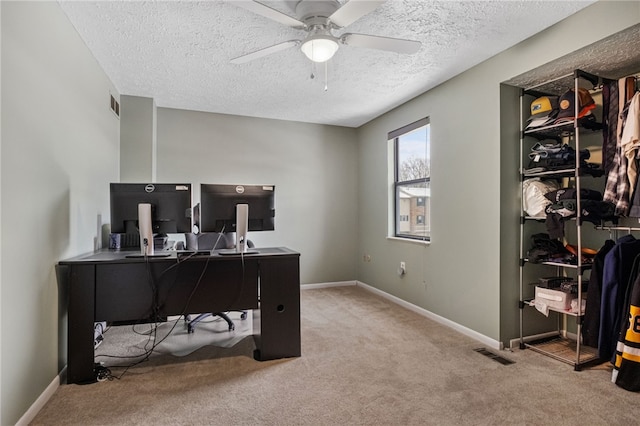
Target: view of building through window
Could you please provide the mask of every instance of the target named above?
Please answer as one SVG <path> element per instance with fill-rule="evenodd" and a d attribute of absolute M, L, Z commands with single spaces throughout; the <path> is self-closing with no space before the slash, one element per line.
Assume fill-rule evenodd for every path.
<path fill-rule="evenodd" d="M 395 161 L 395 179 L 394 183 L 395 203 L 395 236 L 424 240 L 430 240 L 430 127 L 428 119 L 424 119 L 390 133 L 389 135 L 394 144 Z"/>

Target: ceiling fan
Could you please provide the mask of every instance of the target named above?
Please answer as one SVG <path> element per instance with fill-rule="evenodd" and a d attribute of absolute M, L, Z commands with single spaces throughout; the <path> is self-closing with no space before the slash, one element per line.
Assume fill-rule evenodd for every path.
<path fill-rule="evenodd" d="M 297 39 L 285 41 L 232 59 L 230 63 L 241 64 L 299 45 L 304 54 L 313 62 L 327 62 L 335 53 L 341 44 L 349 46 L 385 50 L 399 53 L 410 54 L 417 52 L 421 46 L 420 41 L 361 34 L 347 33 L 337 36 L 333 35 L 333 31 L 346 27 L 368 13 L 374 10 L 387 0 L 351 0 L 342 5 L 336 0 L 300 0 L 297 4 L 295 10 L 297 19 L 256 1 L 245 0 L 232 2 L 236 5 L 290 27 L 303 30 L 307 33 L 305 38 L 301 40 Z"/>

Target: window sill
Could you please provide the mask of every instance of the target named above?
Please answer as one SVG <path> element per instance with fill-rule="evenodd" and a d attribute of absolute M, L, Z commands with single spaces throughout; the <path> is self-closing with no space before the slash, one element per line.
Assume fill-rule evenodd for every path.
<path fill-rule="evenodd" d="M 431 241 L 422 240 L 406 238 L 389 236 L 388 235 L 387 240 L 389 240 L 403 242 L 415 244 L 425 246 L 431 245 Z"/>

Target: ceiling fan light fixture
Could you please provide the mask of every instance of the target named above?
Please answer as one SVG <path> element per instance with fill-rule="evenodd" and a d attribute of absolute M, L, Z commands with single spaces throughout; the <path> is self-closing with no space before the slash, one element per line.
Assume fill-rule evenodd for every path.
<path fill-rule="evenodd" d="M 334 37 L 323 35 L 316 35 L 305 40 L 301 47 L 302 52 L 312 61 L 320 63 L 325 62 L 332 58 L 340 46 Z"/>

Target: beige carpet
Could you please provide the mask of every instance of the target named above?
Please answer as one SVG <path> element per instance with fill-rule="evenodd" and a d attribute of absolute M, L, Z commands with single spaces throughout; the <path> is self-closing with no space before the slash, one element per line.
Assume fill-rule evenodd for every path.
<path fill-rule="evenodd" d="M 161 355 L 130 369 L 121 379 L 86 385 L 62 385 L 31 424 L 38 425 L 350 425 L 587 425 L 638 424 L 640 395 L 623 390 L 610 382 L 610 369 L 605 365 L 577 373 L 572 367 L 529 350 L 499 353 L 516 363 L 503 365 L 475 351 L 481 344 L 359 288 L 351 286 L 302 291 L 302 358 L 260 362 L 252 360 L 252 338 L 245 338 L 231 348 L 206 347 L 183 357 Z M 113 368 L 115 375 L 123 370 Z"/>

